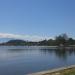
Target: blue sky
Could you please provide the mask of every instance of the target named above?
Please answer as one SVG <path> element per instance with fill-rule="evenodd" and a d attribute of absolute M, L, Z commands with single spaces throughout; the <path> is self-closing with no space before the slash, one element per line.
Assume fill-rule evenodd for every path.
<path fill-rule="evenodd" d="M 66 33 L 71 36 L 74 37 L 75 37 L 75 0 L 0 0 L 0 31 L 1 35 L 3 33 L 9 34 L 7 33 L 12 34 L 22 35 L 37 36 L 41 36 L 52 37 L 58 35 L 62 33 Z"/>

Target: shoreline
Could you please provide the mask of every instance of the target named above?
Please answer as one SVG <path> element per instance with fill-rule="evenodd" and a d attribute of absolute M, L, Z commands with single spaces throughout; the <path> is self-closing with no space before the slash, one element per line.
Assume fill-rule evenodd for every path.
<path fill-rule="evenodd" d="M 29 74 L 26 75 L 53 75 L 51 74 L 55 75 L 53 74 L 59 75 L 61 75 L 56 73 L 60 73 L 58 72 L 62 71 L 75 68 L 75 65 L 70 65 L 72 66 L 67 66 L 59 68 L 49 70 L 45 71 L 38 72 Z"/>

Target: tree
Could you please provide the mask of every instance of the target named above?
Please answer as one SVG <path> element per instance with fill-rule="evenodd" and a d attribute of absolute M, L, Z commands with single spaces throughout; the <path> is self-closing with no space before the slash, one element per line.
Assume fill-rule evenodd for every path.
<path fill-rule="evenodd" d="M 48 46 L 54 46 L 55 44 L 55 40 L 51 39 L 50 38 L 47 42 Z"/>
<path fill-rule="evenodd" d="M 65 46 L 66 44 L 67 46 L 67 39 L 65 35 L 60 35 L 56 37 L 55 41 L 56 45 L 61 45 L 61 44 Z"/>
<path fill-rule="evenodd" d="M 71 38 L 69 38 L 68 43 L 70 45 L 74 45 L 75 44 L 75 40 L 74 40 Z"/>

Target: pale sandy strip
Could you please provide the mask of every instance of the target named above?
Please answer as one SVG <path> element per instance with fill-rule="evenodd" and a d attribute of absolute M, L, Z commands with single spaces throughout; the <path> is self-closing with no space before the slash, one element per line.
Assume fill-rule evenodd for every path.
<path fill-rule="evenodd" d="M 41 75 L 51 73 L 55 72 L 66 69 L 73 68 L 75 67 L 75 65 L 70 65 L 72 66 L 68 66 L 56 69 L 45 71 L 35 73 L 29 74 L 26 75 Z"/>

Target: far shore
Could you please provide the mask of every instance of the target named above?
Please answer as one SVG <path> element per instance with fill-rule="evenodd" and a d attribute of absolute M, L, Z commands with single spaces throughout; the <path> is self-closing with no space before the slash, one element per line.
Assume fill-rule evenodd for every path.
<path fill-rule="evenodd" d="M 75 45 L 63 46 L 45 46 L 39 45 L 41 46 L 37 45 L 28 45 L 30 46 L 26 45 L 0 45 L 1 46 L 19 46 L 32 47 L 40 47 L 38 48 L 42 47 L 40 48 L 52 49 L 75 49 Z"/>

